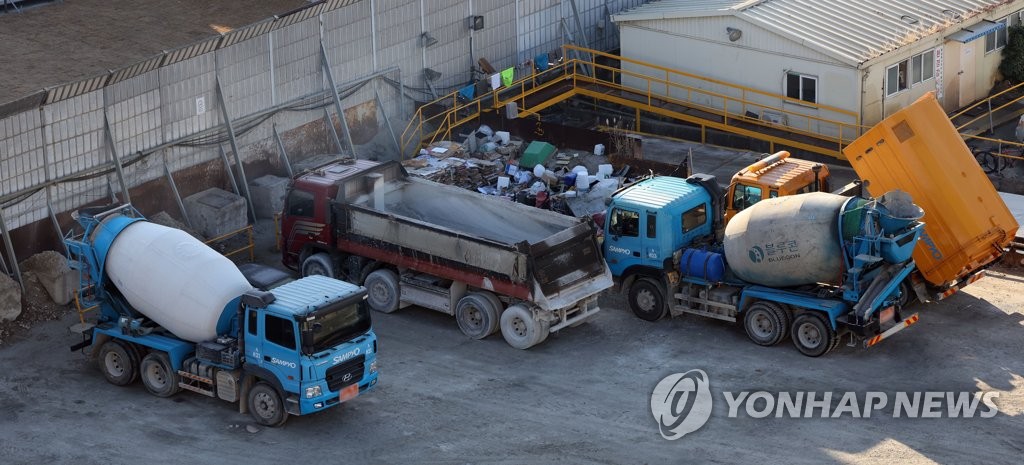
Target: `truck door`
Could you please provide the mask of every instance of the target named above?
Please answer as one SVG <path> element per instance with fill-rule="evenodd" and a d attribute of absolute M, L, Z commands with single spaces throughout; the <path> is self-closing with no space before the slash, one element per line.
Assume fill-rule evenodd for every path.
<path fill-rule="evenodd" d="M 315 193 L 296 188 L 291 190 L 288 194 L 281 226 L 281 249 L 285 255 L 285 264 L 302 266 L 297 261 L 304 246 L 311 241 L 327 243 L 326 222 L 322 220 L 326 216 L 317 212 L 317 204 L 326 202 L 317 202 Z M 319 208 L 326 208 L 326 205 Z"/>
<path fill-rule="evenodd" d="M 644 265 L 657 268 L 663 267 L 663 259 L 671 256 L 673 251 L 670 247 L 668 250 L 663 250 L 662 244 L 659 240 L 658 235 L 658 215 L 657 211 L 645 211 L 643 228 L 645 232 L 642 242 L 642 261 Z"/>
<path fill-rule="evenodd" d="M 247 363 L 254 363 L 268 370 L 276 376 L 286 391 L 291 392 L 298 392 L 301 375 L 301 367 L 299 355 L 298 333 L 296 329 L 296 322 L 292 319 L 285 318 L 253 309 L 249 309 L 247 315 L 245 343 Z"/>
<path fill-rule="evenodd" d="M 612 210 L 608 223 L 608 229 L 605 239 L 605 255 L 611 271 L 615 276 L 619 276 L 630 266 L 642 263 L 643 241 L 640 236 L 641 218 L 640 211 L 617 207 Z"/>

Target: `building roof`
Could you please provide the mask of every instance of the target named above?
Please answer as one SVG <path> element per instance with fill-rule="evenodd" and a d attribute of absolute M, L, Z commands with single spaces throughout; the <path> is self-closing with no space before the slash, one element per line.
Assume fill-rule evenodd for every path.
<path fill-rule="evenodd" d="M 649 3 L 613 16 L 613 20 L 618 22 L 732 15 L 776 33 L 852 65 L 858 65 L 936 32 L 947 30 L 952 33 L 959 31 L 965 26 L 969 29 L 979 22 L 976 16 L 995 7 L 1016 0 L 747 0 L 662 0 Z"/>

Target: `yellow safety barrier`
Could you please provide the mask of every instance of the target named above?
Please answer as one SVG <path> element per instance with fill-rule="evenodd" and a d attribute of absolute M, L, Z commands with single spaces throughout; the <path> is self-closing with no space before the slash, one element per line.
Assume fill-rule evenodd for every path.
<path fill-rule="evenodd" d="M 223 256 L 230 257 L 248 251 L 249 255 L 249 261 L 255 261 L 254 250 L 255 250 L 254 235 L 254 229 L 250 224 L 242 228 L 208 240 L 203 243 L 222 253 Z M 226 251 L 222 250 L 222 245 L 230 239 L 244 235 L 246 236 L 247 244 L 232 250 Z"/>
<path fill-rule="evenodd" d="M 603 52 L 569 45 L 563 47 L 563 58 L 572 53 L 590 58 L 565 59 L 544 71 L 526 76 L 505 87 L 489 91 L 470 101 L 464 100 L 457 91 L 419 108 L 401 137 L 402 152 L 406 155 L 435 141 L 450 139 L 454 130 L 486 112 L 499 110 L 514 102 L 519 118 L 528 117 L 569 98 L 581 96 L 634 108 L 636 120 L 634 131 L 641 131 L 642 112 L 649 113 L 697 125 L 701 128 L 701 142 L 706 142 L 706 129 L 713 129 L 768 141 L 773 149 L 779 145 L 842 158 L 841 148 L 861 134 L 865 127 L 856 124 L 858 114 L 840 108 L 795 100 L 786 96 L 737 85 Z M 823 118 L 782 107 L 782 104 L 795 104 L 818 111 L 836 115 L 836 119 Z M 598 57 L 627 64 L 628 70 L 599 63 Z M 768 112 L 786 120 L 787 124 L 778 124 L 761 118 Z M 622 84 L 623 80 L 633 83 L 629 86 Z"/>

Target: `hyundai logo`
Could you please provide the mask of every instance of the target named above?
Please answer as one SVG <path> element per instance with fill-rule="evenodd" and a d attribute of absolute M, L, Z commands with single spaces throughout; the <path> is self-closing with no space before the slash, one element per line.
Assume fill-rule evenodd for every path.
<path fill-rule="evenodd" d="M 351 373 L 347 373 L 342 377 L 342 381 L 344 382 L 348 382 L 352 380 L 353 376 Z"/>

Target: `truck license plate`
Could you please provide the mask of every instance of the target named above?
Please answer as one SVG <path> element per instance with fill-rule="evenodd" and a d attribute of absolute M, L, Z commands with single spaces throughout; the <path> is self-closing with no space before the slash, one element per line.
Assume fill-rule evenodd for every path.
<path fill-rule="evenodd" d="M 883 310 L 880 314 L 880 324 L 884 325 L 890 322 L 894 319 L 895 309 L 894 307 L 890 307 Z"/>
<path fill-rule="evenodd" d="M 359 388 L 358 384 L 353 384 L 342 389 L 339 395 L 340 402 L 344 402 L 352 399 L 358 396 Z"/>

